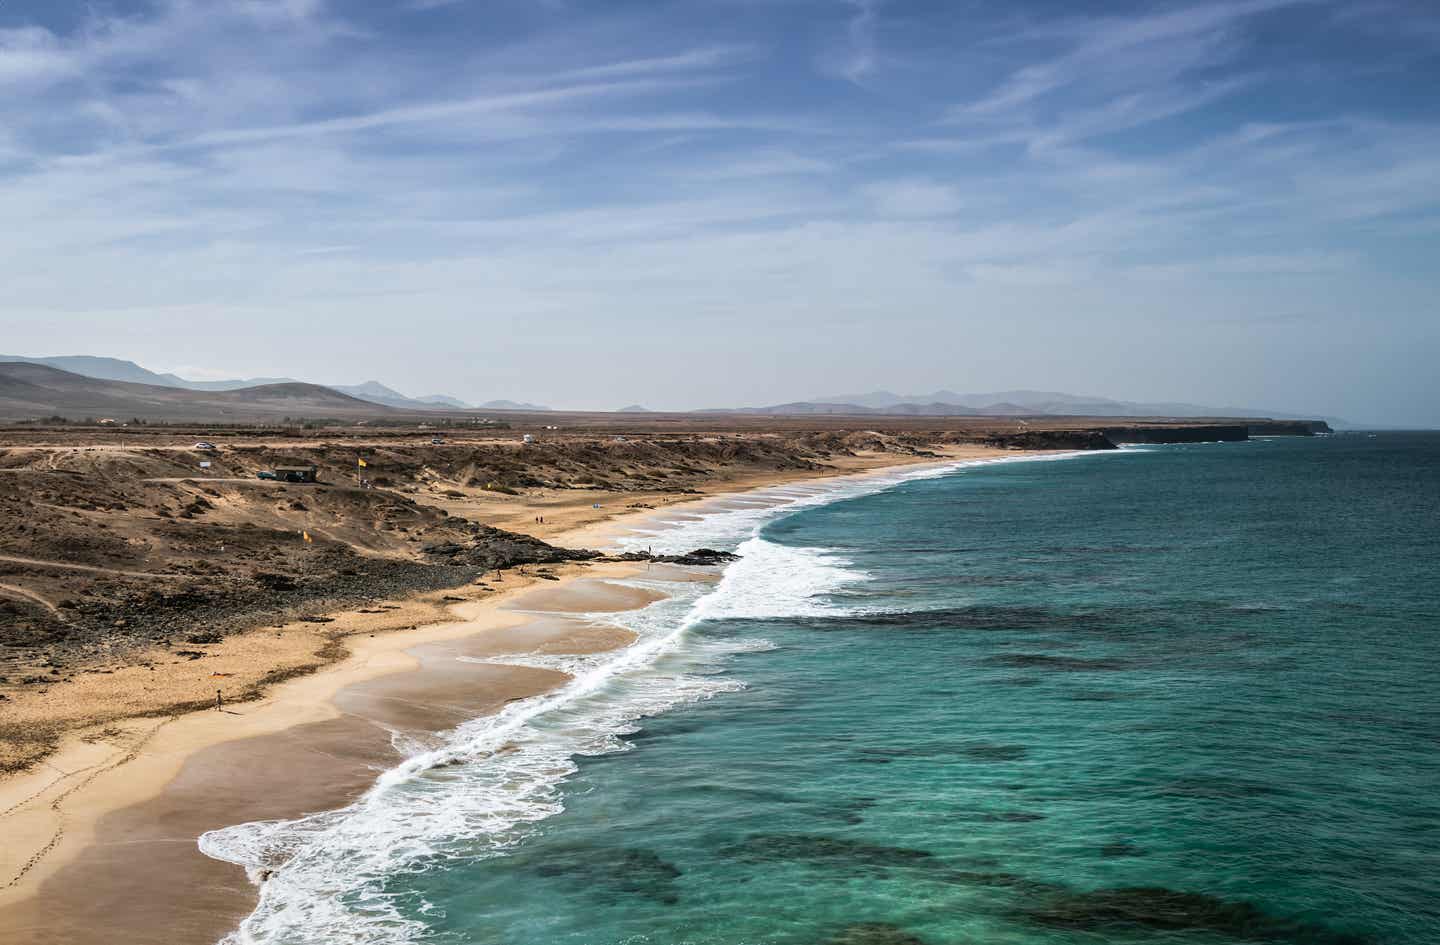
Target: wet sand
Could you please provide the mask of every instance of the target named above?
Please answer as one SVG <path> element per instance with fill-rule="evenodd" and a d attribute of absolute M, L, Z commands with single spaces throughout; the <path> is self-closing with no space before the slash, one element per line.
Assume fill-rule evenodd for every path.
<path fill-rule="evenodd" d="M 633 564 L 575 569 L 558 583 L 536 582 L 483 602 L 461 605 L 465 619 L 400 635 L 366 638 L 354 646 L 355 654 L 332 670 L 280 685 L 266 700 L 183 717 L 156 730 L 127 762 L 104 771 L 61 805 L 62 842 L 0 900 L 0 942 L 87 945 L 105 943 L 214 943 L 253 909 L 255 889 L 240 868 L 200 854 L 195 839 L 207 830 L 253 820 L 288 818 L 345 805 L 369 787 L 379 773 L 402 760 L 391 744 L 394 730 L 421 736 L 500 710 L 507 702 L 549 692 L 570 678 L 555 670 L 458 660 L 538 653 L 581 654 L 626 646 L 634 636 L 622 628 L 567 614 L 618 612 L 647 604 L 658 596 L 604 581 L 636 572 Z M 6 818 L 7 835 L 18 847 L 39 842 L 58 818 L 42 796 L 33 815 Z M 56 763 L 105 762 L 108 758 L 80 758 L 61 751 Z M 1 810 L 17 802 L 0 794 Z"/>

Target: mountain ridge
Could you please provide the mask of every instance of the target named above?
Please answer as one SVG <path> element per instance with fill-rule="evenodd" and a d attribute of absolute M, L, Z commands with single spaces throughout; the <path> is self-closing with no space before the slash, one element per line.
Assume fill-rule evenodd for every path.
<path fill-rule="evenodd" d="M 1150 402 L 1128 401 L 1092 395 L 1078 395 L 1052 391 L 1018 390 L 965 394 L 943 389 L 927 395 L 901 395 L 883 390 L 868 393 L 820 397 L 779 407 L 802 407 L 806 404 L 859 407 L 887 413 L 937 415 L 948 415 L 942 408 L 964 408 L 975 415 L 988 416 L 1058 415 L 1101 416 L 1162 416 L 1192 418 L 1215 417 L 1308 419 L 1314 415 L 1302 412 L 1231 406 L 1220 407 L 1178 402 Z M 755 408 L 761 410 L 772 410 L 777 408 Z"/>
<path fill-rule="evenodd" d="M 176 419 L 254 421 L 306 417 L 358 418 L 399 411 L 355 398 L 325 386 L 295 382 L 261 385 L 230 391 L 195 391 L 176 387 L 90 377 L 41 364 L 13 361 L 0 363 L 0 416 L 22 419 L 57 414 L 71 418 L 92 417 L 120 420 L 139 419 L 145 420 Z"/>
<path fill-rule="evenodd" d="M 263 386 L 312 383 L 286 377 L 265 377 L 203 381 L 190 380 L 175 374 L 152 371 L 132 361 L 102 356 L 78 355 L 39 357 L 0 355 L 0 363 L 25 363 L 42 365 L 90 378 L 206 392 L 227 392 Z M 377 405 L 407 409 L 447 409 L 470 410 L 477 409 L 550 410 L 544 406 L 507 400 L 494 400 L 475 405 L 446 394 L 432 394 L 416 398 L 405 395 L 376 380 L 369 380 L 355 385 L 316 385 Z"/>

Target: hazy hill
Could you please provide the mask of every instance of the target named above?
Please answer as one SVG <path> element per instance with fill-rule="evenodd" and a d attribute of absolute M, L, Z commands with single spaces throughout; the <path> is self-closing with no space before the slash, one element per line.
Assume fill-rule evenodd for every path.
<path fill-rule="evenodd" d="M 476 406 L 480 408 L 503 410 L 549 411 L 553 408 L 545 406 L 502 399 L 487 401 Z"/>
<path fill-rule="evenodd" d="M 1051 409 L 1005 402 L 976 407 L 936 402 L 922 403 L 901 403 L 880 407 L 846 403 L 802 401 L 762 407 L 699 411 L 703 413 L 722 413 L 767 416 L 872 416 L 903 417 L 1090 417 L 1138 418 L 1145 417 L 1196 419 L 1200 418 L 1263 419 L 1277 415 L 1233 409 L 1189 407 L 1183 411 L 1164 409 L 1178 405 L 1146 404 L 1097 405 L 1085 401 L 1064 405 L 1051 405 Z M 1282 414 L 1280 418 L 1307 419 L 1293 414 Z"/>
<path fill-rule="evenodd" d="M 255 386 L 233 391 L 202 391 L 89 377 L 36 363 L 0 363 L 0 419 L 26 419 L 58 415 L 73 419 L 94 418 L 236 421 L 277 420 L 285 417 L 340 418 L 375 416 L 399 411 L 355 398 L 323 386 L 296 382 Z"/>
<path fill-rule="evenodd" d="M 1310 416 L 1293 412 L 1230 406 L 1221 407 L 1183 403 L 1122 401 L 1104 397 L 1079 395 L 1050 391 L 1016 390 L 985 393 L 959 393 L 942 389 L 931 394 L 917 395 L 900 395 L 887 391 L 823 397 L 807 403 L 819 405 L 851 405 L 892 414 L 944 415 L 949 412 L 991 416 L 1038 415 L 1211 417 L 1270 417 L 1289 418 Z"/>
<path fill-rule="evenodd" d="M 928 403 L 903 403 L 880 407 L 867 406 L 853 403 L 801 401 L 762 407 L 700 411 L 706 413 L 728 413 L 758 415 L 784 415 L 795 416 L 818 415 L 855 416 L 1016 416 L 1034 415 L 1037 411 L 1012 404 L 997 404 L 984 408 L 973 408 L 936 402 Z"/>
<path fill-rule="evenodd" d="M 470 405 L 456 398 L 445 395 L 427 395 L 412 399 L 421 403 L 434 406 L 455 408 L 458 409 L 469 409 Z"/>
<path fill-rule="evenodd" d="M 455 407 L 465 408 L 467 405 L 457 399 L 435 394 L 430 398 L 411 398 L 396 391 L 375 380 L 370 380 L 357 385 L 331 385 L 332 389 L 368 402 L 401 408 L 420 409 Z"/>
<path fill-rule="evenodd" d="M 38 358 L 10 355 L 0 355 L 0 362 L 17 362 L 43 365 L 92 378 L 166 386 L 184 386 L 180 379 L 172 375 L 165 375 L 150 371 L 130 361 L 107 357 L 89 356 L 65 356 Z"/>
<path fill-rule="evenodd" d="M 36 358 L 0 354 L 0 362 L 18 362 L 43 365 L 91 378 L 112 380 L 199 391 L 231 391 L 260 386 L 308 383 L 285 377 L 266 377 L 204 381 L 190 380 L 171 373 L 153 372 L 133 362 L 114 358 L 93 356 L 63 356 Z M 402 408 L 419 409 L 447 408 L 468 409 L 469 405 L 456 398 L 438 394 L 420 398 L 410 398 L 372 379 L 358 385 L 328 385 L 332 389 L 367 402 Z M 543 409 L 526 405 L 515 409 Z"/>

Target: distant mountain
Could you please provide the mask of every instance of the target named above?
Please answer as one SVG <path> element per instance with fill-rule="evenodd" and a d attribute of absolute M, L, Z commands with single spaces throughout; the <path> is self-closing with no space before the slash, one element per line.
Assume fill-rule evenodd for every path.
<path fill-rule="evenodd" d="M 653 412 L 641 405 L 633 404 L 628 406 L 620 408 L 617 412 L 624 413 L 646 413 Z"/>
<path fill-rule="evenodd" d="M 64 356 L 37 358 L 0 355 L 0 363 L 9 362 L 40 364 L 87 377 L 200 391 L 232 391 L 260 386 L 305 383 L 288 377 L 269 377 L 204 381 L 190 380 L 171 373 L 160 373 L 148 370 L 133 362 L 114 358 L 90 356 Z M 410 398 L 372 379 L 358 385 L 328 385 L 332 389 L 367 402 L 388 406 L 413 409 L 455 408 L 470 409 L 468 405 L 456 398 L 438 394 L 420 398 Z M 528 406 L 524 409 L 544 409 Z"/>
<path fill-rule="evenodd" d="M 438 394 L 436 395 L 430 395 L 414 398 L 418 402 L 431 405 L 461 409 L 469 409 L 470 405 L 456 398 Z"/>
<path fill-rule="evenodd" d="M 1012 404 L 996 405 L 982 409 L 939 403 L 904 403 L 886 407 L 874 407 L 848 403 L 801 401 L 762 407 L 710 410 L 698 411 L 704 413 L 734 413 L 738 414 L 803 416 L 810 415 L 865 416 L 1025 416 L 1035 412 Z"/>
<path fill-rule="evenodd" d="M 185 385 L 171 375 L 161 375 L 143 368 L 133 362 L 114 358 L 91 356 L 65 356 L 38 358 L 0 354 L 0 362 L 16 362 L 42 365 L 91 378 L 174 387 Z"/>
<path fill-rule="evenodd" d="M 217 391 L 230 391 L 265 385 L 305 383 L 288 377 L 268 377 L 206 381 L 196 381 L 185 379 L 173 374 L 167 373 L 158 375 L 164 383 L 180 388 L 190 390 Z"/>
<path fill-rule="evenodd" d="M 39 364 L 92 378 L 197 390 L 222 391 L 265 385 L 303 383 L 291 378 L 257 378 L 210 381 L 191 381 L 170 373 L 156 373 L 130 361 L 107 357 L 77 355 L 36 358 L 0 354 L 0 362 L 14 362 Z"/>
<path fill-rule="evenodd" d="M 162 420 L 273 421 L 287 417 L 331 418 L 372 417 L 393 409 L 363 401 L 323 386 L 298 382 L 255 386 L 233 391 L 197 391 L 166 385 L 146 384 L 90 377 L 34 362 L 0 363 L 0 418 L 23 419 L 57 415 L 73 419 L 94 418 Z"/>
<path fill-rule="evenodd" d="M 936 416 L 1028 417 L 1051 416 L 1132 418 L 1139 417 L 1201 419 L 1324 419 L 1333 426 L 1344 426 L 1343 421 L 1285 412 L 1263 412 L 1239 408 L 1211 408 L 1180 404 L 1153 404 L 1092 401 L 1077 398 L 1071 402 L 1024 405 L 1011 402 L 992 403 L 982 407 L 975 407 L 937 402 L 921 403 L 908 402 L 876 407 L 852 403 L 805 401 L 759 407 L 697 411 L 701 413 L 723 413 L 772 416 Z"/>
<path fill-rule="evenodd" d="M 964 394 L 942 389 L 932 394 L 918 395 L 898 395 L 888 391 L 817 398 L 810 403 L 821 405 L 852 405 L 886 413 L 944 415 L 963 412 L 952 408 L 963 408 L 964 413 L 987 416 L 1041 415 L 1186 417 L 1312 418 L 1309 414 L 1232 406 L 1220 407 L 1184 403 L 1123 401 L 1097 396 L 1083 396 L 1059 392 L 1024 390 Z"/>
<path fill-rule="evenodd" d="M 545 406 L 502 399 L 487 401 L 476 406 L 485 409 L 529 411 L 549 411 L 553 408 Z"/>
<path fill-rule="evenodd" d="M 434 407 L 434 404 L 418 399 L 408 397 L 374 380 L 370 380 L 357 385 L 330 385 L 333 389 L 365 401 L 394 407 L 420 409 Z"/>

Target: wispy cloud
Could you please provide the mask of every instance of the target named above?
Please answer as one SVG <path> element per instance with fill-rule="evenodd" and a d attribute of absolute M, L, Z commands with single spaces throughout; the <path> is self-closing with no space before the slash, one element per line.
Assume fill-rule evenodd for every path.
<path fill-rule="evenodd" d="M 717 181 L 800 175 L 804 176 L 830 174 L 837 170 L 837 165 L 830 161 L 781 149 L 771 149 L 733 154 L 718 154 L 701 165 L 682 168 L 677 172 L 686 179 Z"/>
<path fill-rule="evenodd" d="M 557 369 L 580 398 L 603 362 L 704 403 L 709 380 L 653 356 L 643 366 L 618 338 L 642 338 L 673 355 L 672 335 L 716 353 L 762 331 L 795 370 L 886 361 L 939 373 L 956 368 L 950 353 L 1012 343 L 997 325 L 1028 325 L 1036 339 L 1075 329 L 1051 366 L 1061 371 L 1087 343 L 1153 327 L 1186 357 L 1198 342 L 1183 331 L 1220 311 L 1308 311 L 1335 320 L 1356 305 L 1402 335 L 1437 285 L 1422 263 L 1440 223 L 1440 113 L 1417 91 L 1434 83 L 1432 12 L 1402 3 L 1405 26 L 1359 29 L 1323 0 L 1194 0 L 1127 17 L 1043 6 L 883 5 L 877 0 L 711 0 L 662 5 L 409 2 L 368 5 L 307 0 L 136 0 L 121 15 L 97 6 L 64 31 L 6 7 L 14 27 L 0 31 L 0 217 L 16 223 L 0 234 L 0 318 L 13 347 L 58 350 L 76 336 L 121 353 L 154 334 L 158 363 L 192 364 L 202 357 L 162 339 L 178 317 L 258 374 L 305 374 L 306 346 L 328 348 L 326 363 L 374 357 L 338 325 L 385 332 L 399 312 L 446 344 L 462 377 L 484 363 L 488 384 L 520 384 L 537 323 L 594 356 Z M 282 355 L 248 338 L 283 323 L 297 342 Z M 489 392 L 550 400 L 545 391 L 512 387 Z M 1002 361 L 975 354 L 971 372 Z"/>
<path fill-rule="evenodd" d="M 876 213 L 883 217 L 918 218 L 948 216 L 964 208 L 965 202 L 956 187 L 924 179 L 903 179 L 876 182 L 865 187 L 864 194 Z"/>
<path fill-rule="evenodd" d="M 821 75 L 861 86 L 876 73 L 881 64 L 881 60 L 877 33 L 885 0 L 825 0 L 825 5 L 814 8 L 826 12 L 826 35 L 815 64 Z"/>
<path fill-rule="evenodd" d="M 1197 5 L 1136 18 L 1097 17 L 1073 20 L 1059 26 L 1048 26 L 1030 31 L 1032 41 L 1061 45 L 1060 54 L 1018 67 L 998 86 L 980 98 L 954 106 L 948 116 L 954 121 L 1007 115 L 1044 97 L 1081 87 L 1107 94 L 1134 93 L 1223 62 L 1235 49 L 1237 25 L 1250 17 L 1313 0 L 1248 0 Z"/>
<path fill-rule="evenodd" d="M 876 32 L 882 0 L 847 0 L 855 11 L 848 24 L 849 53 L 842 72 L 850 81 L 858 83 L 874 71 L 878 63 Z"/>
<path fill-rule="evenodd" d="M 611 78 L 665 72 L 685 72 L 708 69 L 724 65 L 730 65 L 754 54 L 755 50 L 752 46 L 735 44 L 703 47 L 669 55 L 635 59 L 563 71 L 552 75 L 552 79 L 562 81 Z"/>

